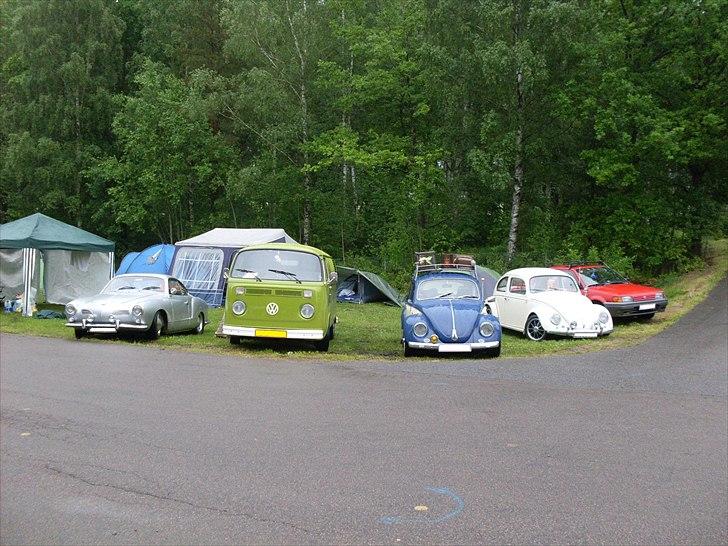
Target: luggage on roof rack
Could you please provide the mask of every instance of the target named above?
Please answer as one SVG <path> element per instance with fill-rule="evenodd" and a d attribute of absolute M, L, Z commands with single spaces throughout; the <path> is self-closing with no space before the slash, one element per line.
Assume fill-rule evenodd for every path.
<path fill-rule="evenodd" d="M 427 272 L 433 272 L 447 270 L 456 270 L 470 273 L 475 275 L 476 262 L 472 256 L 463 254 L 451 253 L 444 253 L 438 256 L 434 251 L 415 252 L 415 276 Z"/>

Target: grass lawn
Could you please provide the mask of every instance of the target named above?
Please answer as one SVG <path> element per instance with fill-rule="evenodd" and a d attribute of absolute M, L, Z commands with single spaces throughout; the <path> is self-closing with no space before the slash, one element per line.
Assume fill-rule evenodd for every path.
<path fill-rule="evenodd" d="M 402 355 L 399 308 L 380 304 L 340 304 L 336 310 L 340 320 L 328 353 L 318 353 L 306 344 L 300 344 L 245 341 L 239 346 L 231 346 L 226 339 L 215 337 L 214 332 L 222 317 L 222 309 L 212 309 L 210 315 L 211 322 L 203 335 L 180 335 L 166 336 L 157 341 L 137 341 L 132 339 L 100 338 L 83 339 L 78 343 L 125 343 L 238 356 L 312 358 L 329 360 L 352 359 L 401 359 Z M 529 341 L 524 336 L 505 330 L 502 342 L 502 357 L 539 356 L 554 354 L 577 353 L 630 346 L 643 341 L 670 326 L 702 300 L 728 272 L 728 239 L 711 243 L 706 267 L 680 275 L 672 274 L 655 281 L 663 289 L 670 301 L 665 313 L 659 313 L 651 320 L 617 322 L 613 333 L 606 338 L 577 340 L 565 338 L 547 340 L 539 343 Z M 8 314 L 0 313 L 0 332 L 71 339 L 75 338 L 72 329 L 64 327 L 64 320 L 27 318 L 15 313 Z M 62 306 L 42 305 L 40 307 L 62 311 Z"/>

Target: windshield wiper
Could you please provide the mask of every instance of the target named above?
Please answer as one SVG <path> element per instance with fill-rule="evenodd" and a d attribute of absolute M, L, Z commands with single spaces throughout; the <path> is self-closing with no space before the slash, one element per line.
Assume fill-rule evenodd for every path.
<path fill-rule="evenodd" d="M 298 278 L 296 274 L 287 271 L 275 269 L 268 269 L 268 271 L 284 275 L 294 279 L 297 283 L 301 284 L 301 282 Z"/>
<path fill-rule="evenodd" d="M 236 271 L 244 273 L 252 273 L 255 278 L 258 282 L 262 282 L 262 279 L 258 276 L 256 272 L 251 270 L 238 268 L 234 268 L 234 271 Z"/>
<path fill-rule="evenodd" d="M 450 292 L 442 294 L 436 297 L 439 298 L 437 299 L 447 297 L 452 295 L 453 293 L 454 292 Z"/>
<path fill-rule="evenodd" d="M 478 299 L 479 297 L 480 296 L 470 295 L 466 295 L 458 297 L 458 299 Z"/>
<path fill-rule="evenodd" d="M 133 290 L 137 288 L 133 286 L 124 286 L 119 288 L 118 287 L 117 291 L 126 290 Z"/>

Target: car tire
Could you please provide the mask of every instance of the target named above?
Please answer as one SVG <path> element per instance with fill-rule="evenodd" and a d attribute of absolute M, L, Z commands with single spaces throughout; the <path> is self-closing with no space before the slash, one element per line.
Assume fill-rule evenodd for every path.
<path fill-rule="evenodd" d="M 204 314 L 200 313 L 198 317 L 198 321 L 196 326 L 194 330 L 193 330 L 196 335 L 200 335 L 204 333 L 205 325 L 205 321 Z"/>
<path fill-rule="evenodd" d="M 417 349 L 409 347 L 407 343 L 405 341 L 404 346 L 404 356 L 407 357 L 412 357 L 419 356 L 421 352 Z"/>
<path fill-rule="evenodd" d="M 240 345 L 241 341 L 241 340 L 240 336 L 236 336 L 230 335 L 232 336 L 228 336 L 228 337 L 230 344 L 235 345 Z"/>
<path fill-rule="evenodd" d="M 81 328 L 74 328 L 74 334 L 76 339 L 81 339 L 85 337 L 86 337 L 86 331 Z"/>
<path fill-rule="evenodd" d="M 166 331 L 166 321 L 164 315 L 160 310 L 155 315 L 154 320 L 153 320 L 148 332 L 148 337 L 153 340 L 159 339 Z"/>
<path fill-rule="evenodd" d="M 329 349 L 330 340 L 328 334 L 322 339 L 314 342 L 316 350 L 320 352 L 327 352 Z"/>
<path fill-rule="evenodd" d="M 329 340 L 333 340 L 335 336 L 335 328 L 333 323 L 329 328 L 328 335 Z"/>
<path fill-rule="evenodd" d="M 490 349 L 487 350 L 486 353 L 489 358 L 495 358 L 500 356 L 501 352 L 501 347 L 500 343 L 497 347 Z"/>
<path fill-rule="evenodd" d="M 649 313 L 647 314 L 641 315 L 639 316 L 640 320 L 646 320 L 644 321 L 651 320 L 655 315 L 655 313 Z"/>
<path fill-rule="evenodd" d="M 533 314 L 528 317 L 525 328 L 525 334 L 527 338 L 533 341 L 542 341 L 546 336 L 546 332 L 541 323 L 537 315 Z"/>

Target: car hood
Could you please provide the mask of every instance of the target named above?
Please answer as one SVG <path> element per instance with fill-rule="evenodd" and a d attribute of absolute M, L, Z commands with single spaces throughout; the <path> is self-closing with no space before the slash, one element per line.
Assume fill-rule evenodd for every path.
<path fill-rule="evenodd" d="M 131 309 L 134 305 L 142 303 L 152 297 L 151 295 L 143 295 L 137 293 L 133 294 L 100 294 L 89 297 L 77 298 L 69 303 L 79 310 L 84 309 L 92 310 L 100 308 L 109 308 L 110 310 L 123 309 Z M 154 295 L 159 296 L 159 294 Z"/>
<path fill-rule="evenodd" d="M 431 326 L 442 342 L 464 342 L 469 339 L 478 322 L 478 318 L 482 309 L 482 302 L 478 299 L 436 299 L 418 302 L 419 307 L 430 323 Z"/>
<path fill-rule="evenodd" d="M 590 286 L 587 291 L 590 294 L 597 294 L 609 298 L 616 296 L 629 296 L 638 298 L 642 297 L 652 299 L 654 299 L 656 293 L 662 290 L 653 287 L 631 283 L 623 283 L 621 284 L 611 284 Z"/>
<path fill-rule="evenodd" d="M 595 313 L 595 306 L 591 301 L 580 293 L 557 291 L 545 291 L 530 295 L 531 302 L 538 302 L 549 306 L 559 313 L 565 318 L 570 320 L 574 319 L 587 318 L 591 319 Z"/>

